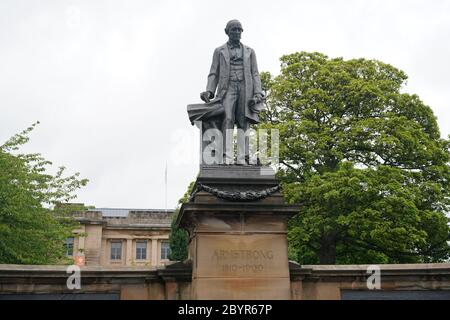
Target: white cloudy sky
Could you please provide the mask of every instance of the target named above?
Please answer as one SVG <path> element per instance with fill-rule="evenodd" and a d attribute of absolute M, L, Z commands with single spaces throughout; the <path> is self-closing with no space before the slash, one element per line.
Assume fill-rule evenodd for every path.
<path fill-rule="evenodd" d="M 223 30 L 226 22 L 234 18 L 240 19 L 244 27 L 242 41 L 256 50 L 260 70 L 278 73 L 280 55 L 300 51 L 319 51 L 332 57 L 380 59 L 405 71 L 410 76 L 405 92 L 416 93 L 435 111 L 443 138 L 450 134 L 450 118 L 446 112 L 450 102 L 450 1 L 351 1 L 347 0 L 323 1 L 260 1 L 175 1 L 49 0 L 45 1 L 1 0 L 0 5 L 0 143 L 39 119 L 41 123 L 33 133 L 30 142 L 22 151 L 41 153 L 57 165 L 64 165 L 90 179 L 89 185 L 78 193 L 78 201 L 101 207 L 165 208 L 164 167 L 168 164 L 168 207 L 173 208 L 197 173 L 196 129 L 189 124 L 185 105 L 199 101 L 199 94 L 205 87 L 213 50 L 227 40 Z"/>

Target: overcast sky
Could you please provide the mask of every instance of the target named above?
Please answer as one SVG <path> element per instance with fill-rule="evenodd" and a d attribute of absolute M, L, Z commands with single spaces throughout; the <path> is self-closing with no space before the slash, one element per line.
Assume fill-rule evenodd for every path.
<path fill-rule="evenodd" d="M 348 1 L 284 1 L 280 0 L 258 1 L 153 1 L 93 1 L 37 1 L 1 0 L 0 5 L 0 143 L 39 120 L 39 124 L 23 152 L 40 152 L 56 166 L 65 165 L 72 172 L 78 171 L 91 182 L 78 193 L 78 201 L 98 207 L 165 208 L 164 168 L 168 166 L 167 207 L 173 208 L 197 173 L 197 129 L 189 124 L 186 112 L 186 104 L 199 102 L 199 93 L 204 90 L 214 48 L 228 40 L 223 30 L 227 21 L 237 17 L 243 24 L 242 42 L 255 49 L 260 71 L 279 72 L 279 56 L 299 51 L 318 51 L 333 57 L 378 59 L 404 70 L 410 76 L 404 92 L 417 93 L 433 110 L 438 119 L 442 136 L 450 135 L 450 118 L 447 111 L 450 103 L 450 1 Z"/>

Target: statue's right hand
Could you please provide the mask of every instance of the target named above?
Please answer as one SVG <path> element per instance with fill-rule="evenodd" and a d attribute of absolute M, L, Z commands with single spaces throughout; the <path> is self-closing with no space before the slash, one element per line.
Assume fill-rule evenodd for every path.
<path fill-rule="evenodd" d="M 207 103 L 210 102 L 210 99 L 214 98 L 214 94 L 213 93 L 209 91 L 204 91 L 206 92 L 202 92 L 200 95 L 201 100 L 202 100 Z"/>

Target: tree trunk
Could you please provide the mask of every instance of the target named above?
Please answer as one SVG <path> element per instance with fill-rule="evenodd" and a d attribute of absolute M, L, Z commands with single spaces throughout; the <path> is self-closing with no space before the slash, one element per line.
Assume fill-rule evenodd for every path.
<path fill-rule="evenodd" d="M 336 262 L 336 240 L 334 236 L 330 235 L 325 235 L 322 237 L 321 246 L 319 252 L 319 258 L 320 264 L 335 264 Z"/>

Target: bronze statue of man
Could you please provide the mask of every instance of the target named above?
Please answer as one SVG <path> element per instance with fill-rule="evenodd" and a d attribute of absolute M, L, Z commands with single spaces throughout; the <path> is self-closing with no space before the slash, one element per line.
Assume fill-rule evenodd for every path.
<path fill-rule="evenodd" d="M 254 50 L 240 42 L 242 32 L 243 32 L 242 24 L 237 20 L 231 20 L 226 24 L 225 32 L 229 38 L 228 42 L 221 46 L 215 49 L 212 63 L 207 83 L 206 91 L 200 94 L 201 99 L 207 103 L 213 98 L 220 99 L 222 104 L 224 113 L 222 117 L 221 130 L 223 137 L 223 142 L 224 154 L 229 162 L 231 160 L 229 155 L 225 150 L 227 139 L 227 132 L 230 134 L 236 124 L 237 128 L 247 132 L 251 124 L 259 123 L 259 118 L 258 113 L 262 109 L 263 95 L 256 57 Z M 248 164 L 249 147 L 248 136 L 246 136 L 244 145 L 238 143 L 238 162 L 243 162 L 242 156 L 244 155 Z"/>

